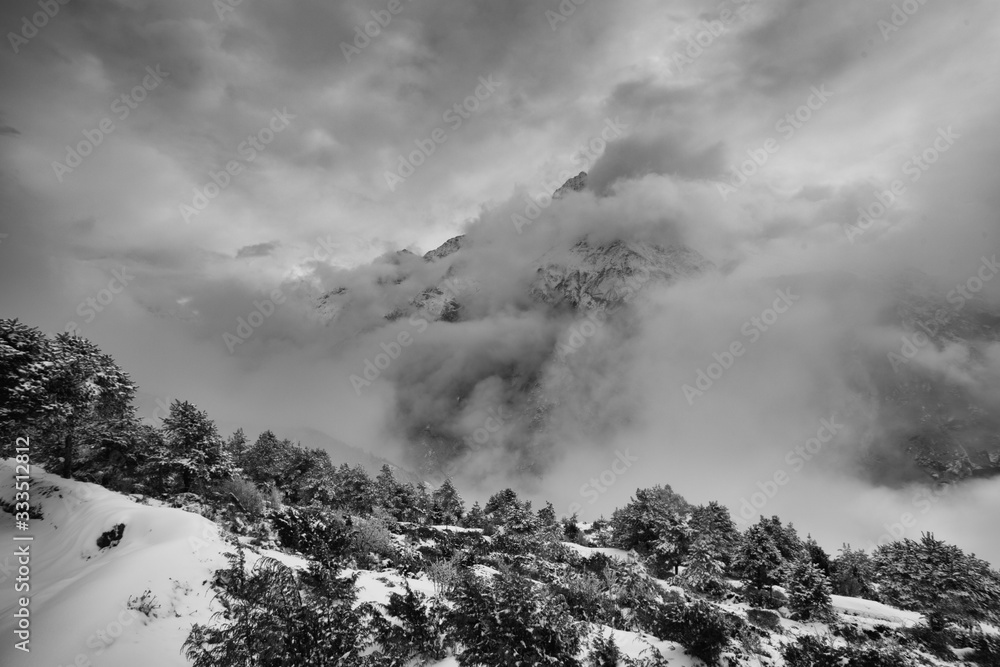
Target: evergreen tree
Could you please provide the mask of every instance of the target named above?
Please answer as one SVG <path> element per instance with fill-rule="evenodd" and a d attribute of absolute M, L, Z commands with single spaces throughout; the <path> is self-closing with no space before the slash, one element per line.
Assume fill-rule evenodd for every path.
<path fill-rule="evenodd" d="M 339 466 L 333 475 L 334 479 L 333 485 L 335 497 L 334 502 L 344 509 L 359 515 L 367 515 L 371 513 L 376 502 L 374 483 L 363 468 L 359 465 L 350 468 L 346 463 Z"/>
<path fill-rule="evenodd" d="M 248 447 L 246 436 L 242 428 L 238 428 L 223 445 L 224 450 L 231 461 L 237 464 L 242 460 Z"/>
<path fill-rule="evenodd" d="M 464 502 L 452 483 L 450 479 L 446 479 L 442 485 L 432 493 L 431 498 L 434 510 L 434 521 L 449 525 L 457 524 L 461 519 L 464 513 Z"/>
<path fill-rule="evenodd" d="M 700 505 L 693 509 L 690 523 L 693 541 L 707 541 L 711 550 L 727 569 L 730 566 L 740 543 L 740 534 L 733 521 L 728 508 L 715 501 L 711 501 L 706 505 Z"/>
<path fill-rule="evenodd" d="M 554 507 L 551 502 L 546 502 L 546 506 L 539 510 L 537 514 L 540 526 L 544 528 L 550 528 L 559 527 L 558 519 Z"/>
<path fill-rule="evenodd" d="M 770 518 L 761 517 L 758 524 L 771 538 L 786 563 L 791 563 L 803 556 L 804 546 L 792 524 L 784 525 L 777 515 Z"/>
<path fill-rule="evenodd" d="M 322 449 L 307 449 L 292 445 L 288 452 L 288 466 L 281 474 L 279 487 L 286 492 L 289 502 L 303 505 L 316 504 L 329 505 L 337 493 L 334 484 L 334 468 L 328 453 Z"/>
<path fill-rule="evenodd" d="M 852 550 L 849 544 L 845 544 L 831 566 L 831 584 L 835 594 L 851 597 L 859 597 L 871 599 L 877 599 L 876 594 L 871 585 L 874 574 L 873 564 L 869 555 L 863 550 Z"/>
<path fill-rule="evenodd" d="M 766 519 L 762 518 L 759 522 L 748 528 L 744 536 L 734 562 L 734 568 L 741 573 L 741 577 L 744 583 L 757 589 L 770 588 L 781 582 L 781 571 L 786 562 L 773 537 L 773 531 L 769 530 Z"/>
<path fill-rule="evenodd" d="M 398 485 L 391 468 L 388 464 L 383 464 L 374 482 L 374 487 L 373 491 L 376 503 L 381 506 L 394 517 L 397 511 L 396 503 L 398 492 Z"/>
<path fill-rule="evenodd" d="M 626 506 L 615 510 L 611 520 L 615 543 L 623 549 L 635 549 L 641 553 L 650 553 L 663 538 L 669 540 L 668 546 L 679 543 L 674 538 L 678 535 L 664 537 L 664 532 L 686 523 L 691 511 L 690 506 L 684 498 L 674 492 L 669 485 L 663 486 L 658 485 L 647 489 L 637 489 L 635 496 Z M 684 554 L 682 549 L 678 556 L 681 560 Z"/>
<path fill-rule="evenodd" d="M 687 555 L 691 542 L 693 533 L 689 525 L 687 516 L 671 512 L 661 519 L 659 526 L 659 534 L 653 546 L 652 554 L 658 567 L 664 570 L 672 570 L 675 575 Z"/>
<path fill-rule="evenodd" d="M 934 538 L 933 534 L 925 533 L 919 542 L 908 539 L 877 547 L 872 557 L 875 578 L 881 596 L 887 603 L 906 609 L 926 613 L 931 629 L 940 630 L 949 622 L 970 624 L 981 621 L 1000 621 L 1000 573 L 991 569 L 987 562 L 965 553 L 959 548 Z"/>
<path fill-rule="evenodd" d="M 822 571 L 825 576 L 829 578 L 831 576 L 832 566 L 831 560 L 829 556 L 821 546 L 808 534 L 807 538 L 803 544 L 804 551 L 807 558 Z"/>
<path fill-rule="evenodd" d="M 718 594 L 725 588 L 724 571 L 724 563 L 718 550 L 718 542 L 706 537 L 702 537 L 696 540 L 689 549 L 683 564 L 685 568 L 680 577 L 681 583 L 699 593 Z"/>
<path fill-rule="evenodd" d="M 210 482 L 230 477 L 233 471 L 233 464 L 223 449 L 222 442 L 215 425 L 208 415 L 189 402 L 175 400 L 170 407 L 168 416 L 163 420 L 164 441 L 171 458 L 172 466 L 179 474 L 182 484 L 182 491 L 189 491 L 204 488 Z"/>
<path fill-rule="evenodd" d="M 834 617 L 829 580 L 817 565 L 808 558 L 802 558 L 791 566 L 788 576 L 789 584 L 789 607 L 797 620 L 818 621 L 831 621 Z"/>
<path fill-rule="evenodd" d="M 121 439 L 135 424 L 133 401 L 136 386 L 111 358 L 85 339 L 62 333 L 50 340 L 39 331 L 16 320 L 0 319 L 0 432 L 8 449 L 16 437 L 33 435 L 39 440 L 33 449 L 35 461 L 48 466 L 57 466 L 64 477 L 72 477 L 78 458 L 86 459 L 105 437 Z"/>
<path fill-rule="evenodd" d="M 463 520 L 463 527 L 472 528 L 485 529 L 487 521 L 485 514 L 477 501 L 475 502 Z"/>
<path fill-rule="evenodd" d="M 501 491 L 494 494 L 489 498 L 484 508 L 484 513 L 498 523 L 503 523 L 505 515 L 512 509 L 519 506 L 519 500 L 516 492 L 509 488 L 506 488 Z"/>
<path fill-rule="evenodd" d="M 284 473 L 289 469 L 293 456 L 293 445 L 288 439 L 280 440 L 272 431 L 268 430 L 260 434 L 254 444 L 245 450 L 243 454 L 237 461 L 238 465 L 251 480 L 262 486 L 278 486 L 282 484 Z"/>

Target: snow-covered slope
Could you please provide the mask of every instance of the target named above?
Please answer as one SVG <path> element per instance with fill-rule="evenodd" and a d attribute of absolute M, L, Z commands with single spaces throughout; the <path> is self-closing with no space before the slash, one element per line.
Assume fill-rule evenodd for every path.
<path fill-rule="evenodd" d="M 100 487 L 34 471 L 30 503 L 42 517 L 32 519 L 30 529 L 16 534 L 34 537 L 30 543 L 30 654 L 15 649 L 13 640 L 20 594 L 13 593 L 18 567 L 11 557 L 0 563 L 0 634 L 7 639 L 0 648 L 0 664 L 4 667 L 67 665 L 114 667 L 178 667 L 189 664 L 181 650 L 193 623 L 211 623 L 213 612 L 219 609 L 210 581 L 215 570 L 228 566 L 224 553 L 231 550 L 216 524 L 192 512 L 137 501 Z M 840 621 L 864 631 L 897 631 L 920 622 L 921 615 L 866 600 L 835 596 L 832 603 Z M 736 650 L 729 652 L 730 665 L 759 665 L 760 656 L 769 656 L 774 667 L 782 667 L 781 647 L 802 635 L 831 636 L 831 626 L 821 623 L 796 623 L 783 614 L 781 618 L 773 614 L 775 628 L 761 632 L 758 655 Z M 386 603 L 391 593 L 401 593 L 406 585 L 428 597 L 437 594 L 426 574 L 406 577 L 391 568 L 383 571 L 347 570 L 358 575 L 358 602 Z M 637 633 L 590 624 L 588 638 L 611 633 L 624 654 L 632 657 L 658 650 L 671 665 L 691 667 L 702 663 L 688 655 L 680 644 Z M 247 550 L 248 568 L 264 555 L 300 571 L 309 564 L 301 555 L 263 549 Z M 6 509 L 15 501 L 13 460 L 0 461 L 0 500 Z M 725 611 L 752 622 L 750 608 L 735 595 L 716 604 Z M 632 554 L 617 550 L 565 544 L 582 556 L 601 554 L 628 561 Z M 0 528 L 0 539 L 8 545 L 16 544 L 13 518 L 8 513 Z M 421 527 L 434 540 L 457 531 L 447 527 Z M 653 580 L 673 595 L 690 596 L 666 581 Z M 928 666 L 946 664 L 922 652 L 919 659 Z M 453 655 L 428 667 L 457 667 Z M 156 605 L 144 611 L 140 603 L 144 596 Z M 483 575 L 496 574 L 496 569 L 476 565 Z"/>
<path fill-rule="evenodd" d="M 96 485 L 67 480 L 32 469 L 31 504 L 43 517 L 31 520 L 29 531 L 16 531 L 19 536 L 34 536 L 31 542 L 14 542 L 14 518 L 6 513 L 0 525 L 0 541 L 4 546 L 4 580 L 0 588 L 0 666 L 99 665 L 103 667 L 169 667 L 189 664 L 179 650 L 193 623 L 207 621 L 211 615 L 210 602 L 214 596 L 207 582 L 214 570 L 225 565 L 225 545 L 212 521 L 179 509 L 143 505 Z M 13 640 L 18 599 L 26 594 L 30 599 L 30 654 L 16 649 Z M 14 578 L 18 576 L 12 545 L 30 545 L 29 592 L 15 592 Z M 0 498 L 6 504 L 14 501 L 14 461 L 0 461 Z M 147 589 L 160 606 L 149 616 L 127 607 L 131 598 L 140 598 Z M 120 523 L 125 527 L 118 544 L 100 549 L 97 539 Z"/>

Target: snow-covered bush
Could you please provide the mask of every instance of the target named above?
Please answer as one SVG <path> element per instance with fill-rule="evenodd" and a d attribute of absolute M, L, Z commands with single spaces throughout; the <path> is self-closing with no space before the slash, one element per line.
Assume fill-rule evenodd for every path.
<path fill-rule="evenodd" d="M 385 614 L 396 622 L 385 619 L 376 623 L 377 640 L 388 664 L 409 665 L 414 658 L 424 661 L 439 661 L 446 657 L 453 644 L 446 631 L 448 608 L 438 599 L 429 599 L 421 593 L 413 591 L 407 583 L 405 587 L 405 594 L 391 593 L 387 604 L 383 606 Z"/>
<path fill-rule="evenodd" d="M 730 637 L 733 633 L 736 621 L 735 617 L 729 618 L 713 604 L 700 600 L 688 604 L 677 602 L 670 602 L 657 606 L 652 615 L 643 620 L 645 628 L 660 639 L 675 641 L 683 645 L 689 653 L 711 665 L 717 664 L 722 652 L 728 646 Z"/>
<path fill-rule="evenodd" d="M 245 555 L 240 547 L 235 553 L 230 555 L 230 567 L 216 574 L 218 598 L 223 607 L 208 625 L 195 624 L 184 644 L 185 655 L 195 667 L 283 667 L 287 665 L 322 665 L 326 667 L 358 667 L 377 664 L 378 655 L 367 655 L 372 645 L 372 625 L 377 611 L 368 603 L 356 604 L 355 578 L 340 577 L 338 571 L 315 566 L 309 576 L 312 586 L 305 591 L 295 572 L 273 559 L 260 558 L 248 573 L 245 566 Z"/>
<path fill-rule="evenodd" d="M 588 657 L 588 667 L 617 667 L 623 656 L 619 648 L 614 640 L 613 634 L 609 633 L 606 639 L 603 633 L 598 633 L 593 640 L 591 644 L 591 651 Z"/>
<path fill-rule="evenodd" d="M 282 546 L 293 549 L 322 562 L 338 559 L 347 553 L 350 543 L 350 536 L 344 523 L 331 512 L 315 508 L 299 508 L 287 506 L 273 514 L 272 520 Z"/>
<path fill-rule="evenodd" d="M 451 616 L 453 638 L 460 647 L 457 657 L 460 666 L 524 664 L 529 665 L 553 664 L 568 667 L 580 667 L 577 655 L 581 650 L 582 628 L 571 617 L 562 598 L 542 593 L 530 580 L 515 574 L 506 574 L 495 577 L 492 582 L 481 581 L 472 573 L 461 581 L 452 597 L 456 605 Z"/>

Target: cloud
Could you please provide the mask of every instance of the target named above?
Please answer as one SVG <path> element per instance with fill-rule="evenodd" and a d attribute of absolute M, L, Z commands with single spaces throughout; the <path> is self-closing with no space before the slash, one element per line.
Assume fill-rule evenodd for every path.
<path fill-rule="evenodd" d="M 280 243 L 272 241 L 243 247 L 238 250 L 236 256 L 237 258 L 258 257 L 265 257 L 271 255 L 276 248 L 280 246 Z"/>
<path fill-rule="evenodd" d="M 698 503 L 717 497 L 734 508 L 836 409 L 852 414 L 851 431 L 767 507 L 833 542 L 878 536 L 880 519 L 866 519 L 859 498 L 885 499 L 891 515 L 911 502 L 904 490 L 871 487 L 851 470 L 851 455 L 888 431 L 857 396 L 883 376 L 849 361 L 855 340 L 886 353 L 902 330 L 884 317 L 893 304 L 892 279 L 908 267 L 922 268 L 946 292 L 975 275 L 985 249 L 1000 247 L 994 169 L 1000 155 L 994 75 L 1000 10 L 987 0 L 925 6 L 886 40 L 877 23 L 892 12 L 891 2 L 761 2 L 747 18 L 734 22 L 683 69 L 671 64 L 691 46 L 688 37 L 725 10 L 694 2 L 585 3 L 554 32 L 537 2 L 411 2 L 357 55 L 343 54 L 378 7 L 307 1 L 293 11 L 244 2 L 220 18 L 209 3 L 104 1 L 69 4 L 17 53 L 0 51 L 0 76 L 5 82 L 4 126 L 17 133 L 1 156 L 0 295 L 4 311 L 50 330 L 60 330 L 121 266 L 137 277 L 83 332 L 119 359 L 151 395 L 192 399 L 224 423 L 310 426 L 367 449 L 398 454 L 473 434 L 494 404 L 510 403 L 511 414 L 481 453 L 464 458 L 470 499 L 501 481 L 598 515 L 625 501 L 636 486 L 669 482 Z M 643 299 L 560 366 L 547 356 L 575 316 L 541 307 L 529 290 L 548 249 L 568 247 L 586 236 L 601 244 L 621 238 L 690 246 L 720 267 L 710 277 L 643 293 Z M 398 249 L 428 249 L 463 231 L 471 242 L 459 271 L 479 287 L 459 296 L 464 322 L 430 325 L 386 373 L 359 396 L 348 379 L 410 324 L 385 316 L 444 279 L 451 262 L 427 263 Z M 692 407 L 681 391 L 789 283 L 802 289 L 803 299 Z M 981 343 L 923 350 L 912 365 L 989 400 L 996 378 L 996 347 Z M 618 115 L 629 129 L 589 165 L 590 188 L 543 210 L 519 235 L 511 220 L 563 173 L 580 172 L 580 150 Z M 442 116 L 490 74 L 504 84 L 393 192 L 384 173 L 446 122 Z M 585 480 L 607 468 L 620 448 L 642 460 L 591 505 L 578 491 Z M 223 340 L 276 288 L 289 296 L 231 355 Z M 236 158 L 245 168 L 187 225 L 178 210 Z M 888 213 L 852 244 L 845 231 L 897 179 L 907 187 Z M 241 157 L 240 145 L 284 108 L 297 117 L 253 161 Z M 115 127 L 61 183 L 52 168 L 108 118 Z M 170 75 L 123 118 L 113 105 L 158 64 Z M 725 199 L 719 187 L 772 137 L 780 148 Z M 949 126 L 961 137 L 915 180 L 905 169 Z M 834 95 L 789 137 L 777 127 L 824 84 Z M 975 540 L 976 522 L 948 524 L 962 506 L 958 500 L 920 524 Z M 980 517 L 996 487 L 983 481 L 961 500 Z M 0 20 L 12 27 L 37 8 L 28 0 L 0 8 Z M 344 287 L 331 321 L 316 316 L 318 299 Z M 1000 281 L 990 281 L 978 296 L 987 305 L 1000 299 Z M 543 405 L 548 430 L 540 435 L 525 427 Z"/>

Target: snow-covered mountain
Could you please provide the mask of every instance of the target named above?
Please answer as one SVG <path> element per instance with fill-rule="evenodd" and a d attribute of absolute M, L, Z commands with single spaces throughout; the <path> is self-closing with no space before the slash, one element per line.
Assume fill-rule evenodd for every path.
<path fill-rule="evenodd" d="M 509 407 L 511 442 L 523 443 L 544 433 L 551 408 L 563 402 L 562 388 L 580 385 L 565 362 L 566 341 L 573 335 L 575 319 L 599 312 L 621 325 L 628 317 L 631 302 L 649 285 L 668 286 L 718 271 L 713 263 L 692 248 L 679 242 L 660 244 L 624 233 L 559 237 L 555 245 L 531 247 L 529 255 L 516 261 L 521 278 L 515 289 L 484 276 L 479 269 L 481 235 L 458 235 L 420 257 L 406 250 L 384 256 L 367 268 L 368 283 L 334 287 L 316 299 L 317 317 L 352 337 L 394 322 L 419 321 L 446 324 L 486 322 L 498 312 L 535 312 L 552 323 L 555 333 L 540 351 L 537 345 L 516 364 L 479 364 L 449 386 L 433 388 L 441 404 L 451 400 L 453 418 L 428 418 L 407 404 L 406 391 L 402 392 L 400 430 L 416 447 L 413 465 L 460 456 L 465 448 L 453 425 L 477 383 L 495 376 L 503 385 L 504 407 Z M 946 481 L 1000 474 L 1000 406 L 950 371 L 927 368 L 916 352 L 968 357 L 972 365 L 995 353 L 1000 339 L 1000 313 L 975 299 L 958 308 L 921 273 L 912 272 L 901 278 L 887 279 L 809 274 L 793 279 L 805 287 L 831 288 L 887 304 L 876 325 L 908 332 L 894 356 L 869 342 L 843 341 L 843 368 L 848 370 L 856 402 L 862 402 L 876 424 L 870 428 L 858 462 L 864 473 L 879 482 Z M 587 173 L 581 172 L 555 191 L 551 205 L 556 210 L 568 196 L 587 190 Z M 589 410 L 580 408 L 572 418 L 585 424 Z M 532 468 L 539 462 L 525 459 L 517 467 Z M 624 324 L 618 334 L 628 336 Z"/>

